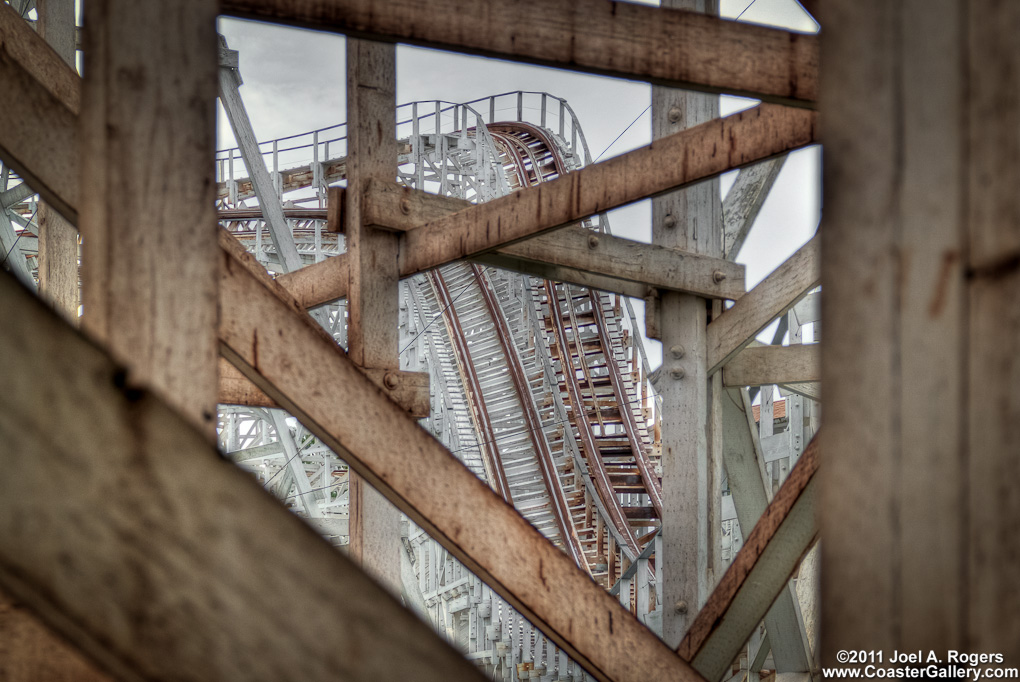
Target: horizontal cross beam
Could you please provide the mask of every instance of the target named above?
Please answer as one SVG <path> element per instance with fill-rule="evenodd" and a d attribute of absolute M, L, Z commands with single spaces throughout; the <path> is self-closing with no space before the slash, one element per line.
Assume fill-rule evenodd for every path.
<path fill-rule="evenodd" d="M 723 384 L 727 387 L 753 386 L 815 382 L 820 381 L 820 350 L 818 344 L 797 344 L 788 346 L 765 346 L 747 347 L 734 357 L 723 369 Z"/>
<path fill-rule="evenodd" d="M 381 12 L 375 0 L 333 0 L 329 2 L 300 2 L 293 0 L 221 0 L 221 11 L 228 15 L 341 33 L 357 38 L 385 40 L 648 82 L 666 86 L 722 94 L 735 94 L 777 103 L 812 107 L 818 95 L 818 36 L 735 22 L 703 14 L 603 0 L 428 0 L 391 0 Z"/>

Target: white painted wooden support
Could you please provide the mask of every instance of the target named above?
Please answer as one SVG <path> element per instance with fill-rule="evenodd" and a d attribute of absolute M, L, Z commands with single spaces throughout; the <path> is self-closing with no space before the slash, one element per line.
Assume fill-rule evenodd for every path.
<path fill-rule="evenodd" d="M 267 169 L 239 90 L 242 83 L 238 67 L 219 64 L 219 96 L 225 110 L 257 197 L 283 272 L 291 272 L 302 267 L 301 257 L 298 253 L 274 182 Z M 227 50 L 226 40 L 220 35 L 220 50 Z"/>

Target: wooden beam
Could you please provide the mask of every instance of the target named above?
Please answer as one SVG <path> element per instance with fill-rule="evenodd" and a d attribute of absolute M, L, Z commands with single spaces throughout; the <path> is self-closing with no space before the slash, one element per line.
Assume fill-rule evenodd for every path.
<path fill-rule="evenodd" d="M 223 264 L 221 286 L 221 351 L 236 367 L 342 457 L 359 474 L 426 531 L 600 680 L 699 679 L 683 662 L 524 519 L 367 380 L 273 279 L 226 233 L 221 240 Z M 292 362 L 295 352 L 302 358 L 301 364 Z"/>
<path fill-rule="evenodd" d="M 383 13 L 371 0 L 334 0 L 330 2 L 296 2 L 292 0 L 222 0 L 223 14 L 342 33 L 355 37 L 399 42 L 636 80 L 690 90 L 741 95 L 778 103 L 811 106 L 816 96 L 818 75 L 818 40 L 816 36 L 738 23 L 696 14 L 600 0 L 516 0 L 510 3 L 491 0 L 466 3 L 458 0 L 435 0 L 425 3 L 408 0 L 394 0 Z"/>
<path fill-rule="evenodd" d="M 714 177 L 723 172 L 816 142 L 816 117 L 813 112 L 768 105 L 761 105 L 725 118 L 713 120 L 658 140 L 648 146 L 492 201 L 477 205 L 407 232 L 401 237 L 400 270 L 402 274 L 418 272 L 495 249 L 558 227 L 568 225 L 600 212 Z"/>
<path fill-rule="evenodd" d="M 130 0 L 91 0 L 85 7 L 84 93 L 79 140 L 71 140 L 81 151 L 81 204 L 83 324 L 92 336 L 105 342 L 113 355 L 128 366 L 132 384 L 150 386 L 213 438 L 216 421 L 216 266 L 216 216 L 214 200 L 214 173 L 217 59 L 216 0 L 193 0 L 177 3 L 137 3 Z"/>
<path fill-rule="evenodd" d="M 706 180 L 729 170 L 816 142 L 816 116 L 810 112 L 765 105 L 721 119 L 715 120 L 675 134 L 646 147 L 499 199 L 470 207 L 411 229 L 400 236 L 399 276 L 406 277 L 464 258 L 473 258 L 494 251 L 511 253 L 505 264 L 517 259 L 509 245 L 547 231 L 576 223 L 590 215 L 680 187 Z M 320 305 L 347 296 L 345 264 L 333 258 L 279 278 L 306 308 Z M 606 290 L 626 289 L 620 293 L 634 295 L 634 287 L 619 282 Z M 455 204 L 441 199 L 431 201 L 429 212 Z M 577 282 L 583 284 L 612 284 L 612 279 Z M 565 276 L 573 268 L 564 267 Z"/>
<path fill-rule="evenodd" d="M 108 682 L 109 678 L 65 640 L 52 631 L 24 604 L 7 594 L 0 592 L 0 678 L 7 682 L 35 682 L 40 679 L 55 682 Z"/>
<path fill-rule="evenodd" d="M 493 253 L 481 256 L 483 261 L 497 266 L 537 275 L 558 281 L 572 281 L 571 273 L 591 273 L 606 285 L 598 288 L 615 292 L 621 288 L 643 293 L 650 287 L 695 294 L 709 298 L 736 299 L 744 295 L 744 266 L 723 259 L 597 233 L 579 226 L 570 226 L 504 247 Z"/>
<path fill-rule="evenodd" d="M 817 536 L 816 505 L 817 496 L 818 440 L 816 436 L 797 462 L 787 479 L 761 517 L 681 643 L 677 652 L 709 680 L 719 680 L 783 589 Z"/>
<path fill-rule="evenodd" d="M 80 95 L 79 78 L 7 3 L 0 3 L 0 39 L 3 53 L 0 62 L 0 83 L 8 100 L 0 110 L 0 159 L 17 173 L 56 210 L 73 223 L 77 223 L 79 155 L 77 144 L 77 117 Z"/>
<path fill-rule="evenodd" d="M 777 317 L 787 311 L 819 284 L 821 276 L 819 265 L 820 240 L 817 234 L 755 287 L 708 325 L 707 334 L 709 374 L 714 373 L 731 360 Z"/>
<path fill-rule="evenodd" d="M 1020 195 L 1020 83 L 1019 4 L 983 0 L 889 3 L 872 0 L 824 0 L 827 82 L 824 87 L 826 142 L 823 169 L 825 204 L 822 232 L 825 423 L 822 523 L 822 665 L 833 665 L 845 641 L 859 648 L 995 651 L 1011 662 L 1020 658 L 1020 590 L 1016 590 L 1015 557 L 1020 555 L 1020 458 L 1020 394 Z"/>
<path fill-rule="evenodd" d="M 723 369 L 723 384 L 728 387 L 755 386 L 820 381 L 820 356 L 818 344 L 797 344 L 789 346 L 766 346 L 748 347 L 741 351 Z"/>
<path fill-rule="evenodd" d="M 38 206 L 38 267 L 39 293 L 73 323 L 77 323 L 79 307 L 78 231 L 44 201 Z M 64 68 L 58 70 L 54 64 L 51 68 L 58 74 L 56 80 L 66 88 L 76 80 L 76 13 L 74 0 L 45 0 L 37 4 L 38 18 L 37 31 L 72 70 L 70 76 Z"/>
<path fill-rule="evenodd" d="M 10 365 L 0 376 L 0 466 L 7 473 L 0 481 L 0 585 L 118 679 L 271 680 L 297 676 L 304 680 L 483 679 L 475 667 L 265 491 L 251 477 L 217 455 L 203 434 L 151 393 L 125 385 L 125 372 L 8 276 L 0 274 L 0 316 L 14 323 L 0 325 L 0 344 Z"/>

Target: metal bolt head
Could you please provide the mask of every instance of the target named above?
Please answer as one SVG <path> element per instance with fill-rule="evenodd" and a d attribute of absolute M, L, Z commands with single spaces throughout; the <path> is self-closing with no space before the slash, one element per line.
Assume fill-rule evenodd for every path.
<path fill-rule="evenodd" d="M 684 614 L 688 612 L 688 606 L 685 600 L 680 600 L 675 604 L 675 608 L 676 612 Z"/>
<path fill-rule="evenodd" d="M 400 199 L 399 207 L 401 212 L 405 215 L 409 215 L 411 211 L 410 199 L 406 198 Z"/>
<path fill-rule="evenodd" d="M 675 367 L 670 370 L 670 375 L 672 379 L 676 380 L 680 380 L 684 378 L 686 374 L 684 369 L 681 367 Z"/>
<path fill-rule="evenodd" d="M 674 106 L 669 109 L 667 116 L 670 123 L 676 124 L 681 120 L 683 112 L 678 106 Z"/>
<path fill-rule="evenodd" d="M 719 270 L 713 271 L 713 281 L 718 284 L 724 281 L 728 277 L 725 273 Z"/>
<path fill-rule="evenodd" d="M 588 235 L 588 244 L 589 248 L 594 249 L 598 247 L 600 241 L 598 235 Z"/>
<path fill-rule="evenodd" d="M 399 381 L 397 375 L 391 372 L 387 372 L 384 376 L 383 382 L 386 387 L 391 390 L 395 389 L 398 385 Z"/>
<path fill-rule="evenodd" d="M 664 220 L 664 225 L 667 229 L 671 229 L 675 228 L 677 221 L 675 217 L 671 215 L 667 215 Z"/>
<path fill-rule="evenodd" d="M 685 354 L 685 349 L 682 345 L 678 344 L 670 347 L 670 352 L 673 358 L 678 359 L 682 358 Z"/>

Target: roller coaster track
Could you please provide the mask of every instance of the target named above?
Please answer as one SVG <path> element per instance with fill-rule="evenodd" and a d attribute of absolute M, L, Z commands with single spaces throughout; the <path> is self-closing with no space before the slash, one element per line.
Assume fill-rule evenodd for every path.
<path fill-rule="evenodd" d="M 432 415 L 422 422 L 498 494 L 606 589 L 614 587 L 633 561 L 648 575 L 644 590 L 656 580 L 649 546 L 661 520 L 661 492 L 645 410 L 650 393 L 636 350 L 630 352 L 618 302 L 596 291 L 458 262 L 402 282 L 402 369 L 430 370 L 433 393 Z M 414 103 L 398 108 L 399 181 L 414 188 L 480 202 L 544 182 L 583 166 L 589 158 L 582 133 L 566 103 L 543 93 L 510 93 L 470 103 Z M 484 666 L 503 666 L 504 680 L 530 676 L 509 664 L 557 669 L 561 676 L 584 677 L 578 668 L 506 604 L 416 528 L 406 538 L 423 598 L 435 625 L 463 647 Z M 262 148 L 299 253 L 306 263 L 342 253 L 344 237 L 323 232 L 326 186 L 345 180 L 346 142 L 342 125 L 265 144 Z M 218 154 L 220 220 L 272 271 L 277 258 L 259 208 L 246 203 L 255 195 L 250 180 L 234 176 L 235 149 Z M 344 514 L 346 502 L 340 494 L 317 495 L 315 504 L 293 502 L 302 492 L 291 494 L 294 464 L 265 458 L 257 474 L 303 514 L 313 515 L 317 503 L 330 514 Z M 233 410 L 233 447 L 259 454 L 266 437 L 284 439 L 255 409 L 245 415 Z M 305 461 L 313 481 L 347 480 L 323 452 L 321 465 Z M 332 304 L 328 318 L 339 343 L 345 341 L 343 305 Z M 595 232 L 609 229 L 605 216 L 593 216 L 584 224 Z M 621 601 L 636 605 L 637 584 L 630 580 Z M 470 609 L 468 632 L 453 625 L 464 607 Z M 498 113 L 515 105 L 517 120 L 498 119 Z M 541 112 L 533 121 L 524 121 L 527 110 Z"/>

